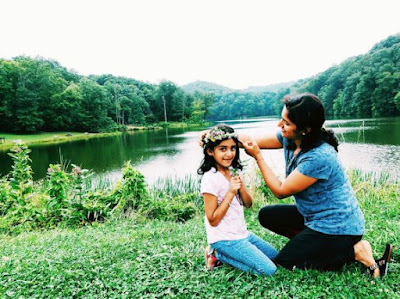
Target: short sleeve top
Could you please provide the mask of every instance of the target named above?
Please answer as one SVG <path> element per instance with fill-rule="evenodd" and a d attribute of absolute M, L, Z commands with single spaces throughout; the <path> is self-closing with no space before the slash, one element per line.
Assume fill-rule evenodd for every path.
<path fill-rule="evenodd" d="M 337 153 L 333 147 L 324 141 L 318 146 L 304 152 L 302 151 L 293 157 L 294 150 L 290 149 L 289 144 L 289 140 L 284 138 L 279 131 L 276 136 L 283 146 L 286 165 L 286 176 L 296 169 L 301 173 L 306 176 L 318 179 L 315 183 L 306 189 L 294 195 L 297 207 L 299 211 L 304 217 L 306 226 L 312 229 L 326 234 L 335 235 L 362 235 L 364 232 L 364 218 L 353 190 L 351 186 L 345 170 L 340 161 Z"/>
<path fill-rule="evenodd" d="M 208 243 L 211 244 L 218 241 L 235 240 L 246 238 L 248 235 L 247 227 L 245 222 L 244 213 L 244 209 L 238 193 L 233 199 L 227 212 L 223 218 L 217 226 L 211 226 L 205 214 L 204 220 L 206 229 Z M 208 193 L 217 197 L 218 205 L 220 205 L 229 189 L 230 183 L 223 174 L 219 172 L 214 168 L 205 173 L 204 174 L 201 181 L 201 194 Z"/>

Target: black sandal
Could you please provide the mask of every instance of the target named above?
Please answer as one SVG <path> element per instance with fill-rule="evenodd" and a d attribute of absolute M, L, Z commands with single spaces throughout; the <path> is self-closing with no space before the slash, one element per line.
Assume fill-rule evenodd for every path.
<path fill-rule="evenodd" d="M 385 251 L 382 257 L 375 262 L 374 264 L 369 267 L 367 267 L 367 273 L 371 276 L 373 276 L 374 272 L 375 269 L 379 268 L 380 272 L 380 277 L 383 278 L 387 273 L 390 259 L 393 247 L 391 244 L 387 244 L 386 247 Z"/>

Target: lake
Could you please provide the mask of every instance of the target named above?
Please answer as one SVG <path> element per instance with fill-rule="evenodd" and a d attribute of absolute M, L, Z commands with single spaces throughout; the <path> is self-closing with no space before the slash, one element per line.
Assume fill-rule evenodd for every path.
<path fill-rule="evenodd" d="M 149 131 L 136 131 L 117 136 L 89 139 L 53 145 L 31 146 L 31 156 L 35 180 L 43 178 L 50 163 L 54 164 L 62 161 L 79 165 L 84 168 L 94 170 L 96 179 L 102 178 L 112 183 L 120 178 L 124 162 L 130 160 L 133 165 L 144 174 L 149 184 L 154 183 L 158 178 L 173 177 L 180 178 L 191 175 L 195 175 L 202 158 L 202 149 L 196 144 L 200 132 L 184 128 L 176 129 L 168 129 Z M 366 171 L 378 172 L 383 171 L 390 174 L 394 179 L 400 179 L 400 117 L 393 118 L 329 120 L 324 124 L 328 128 L 332 128 L 340 141 L 339 156 L 346 168 L 354 168 Z M 256 135 L 277 131 L 278 118 L 259 118 L 239 121 L 224 121 L 240 133 Z M 263 153 L 264 157 L 268 163 L 278 175 L 283 176 L 284 169 L 283 150 L 270 150 Z M 6 175 L 11 169 L 11 160 L 6 151 L 0 152 L 0 176 Z M 252 161 L 241 149 L 241 158 L 250 168 Z"/>

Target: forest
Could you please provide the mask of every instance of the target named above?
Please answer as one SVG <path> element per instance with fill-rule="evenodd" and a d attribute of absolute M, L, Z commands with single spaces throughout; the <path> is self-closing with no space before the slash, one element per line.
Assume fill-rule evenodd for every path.
<path fill-rule="evenodd" d="M 196 93 L 190 95 L 173 83 L 166 81 L 156 85 L 141 82 L 133 79 L 109 75 L 93 76 L 81 76 L 61 66 L 58 62 L 41 58 L 17 57 L 11 60 L 0 60 L 0 131 L 7 132 L 68 131 L 88 132 L 115 131 L 126 125 L 141 125 L 170 121 L 201 122 L 206 116 L 212 100 L 211 95 Z"/>
<path fill-rule="evenodd" d="M 221 93 L 217 95 L 209 115 L 211 119 L 219 120 L 237 118 L 243 118 L 251 116 L 272 115 L 279 115 L 282 107 L 281 99 L 283 95 L 309 92 L 318 95 L 325 105 L 327 116 L 332 117 L 372 117 L 395 116 L 400 115 L 400 34 L 390 37 L 378 43 L 367 54 L 349 58 L 342 63 L 331 67 L 325 71 L 310 78 L 303 79 L 285 86 L 276 91 L 272 91 L 271 87 L 259 88 L 259 92 L 243 91 L 232 91 L 226 92 L 221 89 Z M 191 90 L 196 90 L 192 85 Z"/>
<path fill-rule="evenodd" d="M 113 76 L 108 74 L 83 76 L 60 65 L 57 61 L 36 57 L 19 56 L 10 60 L 0 59 L 0 131 L 5 132 L 71 131 L 90 132 L 116 131 L 128 125 L 146 125 L 161 122 L 176 122 L 201 123 L 206 120 L 221 120 L 275 115 L 279 115 L 282 107 L 281 99 L 284 95 L 303 92 L 310 92 L 319 96 L 325 105 L 329 117 L 375 117 L 400 115 L 400 34 L 389 37 L 378 43 L 366 54 L 348 58 L 346 61 L 312 77 L 280 85 L 279 89 L 268 86 L 244 90 L 234 90 L 214 84 L 190 84 L 180 87 L 169 81 L 164 81 L 159 84 L 150 84 L 130 78 Z"/>

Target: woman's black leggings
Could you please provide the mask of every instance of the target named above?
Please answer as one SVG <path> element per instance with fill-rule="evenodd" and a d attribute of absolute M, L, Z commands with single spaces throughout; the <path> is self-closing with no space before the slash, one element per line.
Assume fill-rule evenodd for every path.
<path fill-rule="evenodd" d="M 277 205 L 271 205 L 263 207 L 259 212 L 259 221 L 261 225 L 271 231 L 291 239 L 281 250 L 275 260 L 275 263 L 286 268 L 291 269 L 297 268 L 304 269 L 314 269 L 335 271 L 341 269 L 344 265 L 355 261 L 354 244 L 361 240 L 362 236 L 340 235 L 330 235 L 318 232 L 309 228 L 304 225 L 304 219 L 297 209 L 295 205 L 288 205 L 281 204 Z"/>

